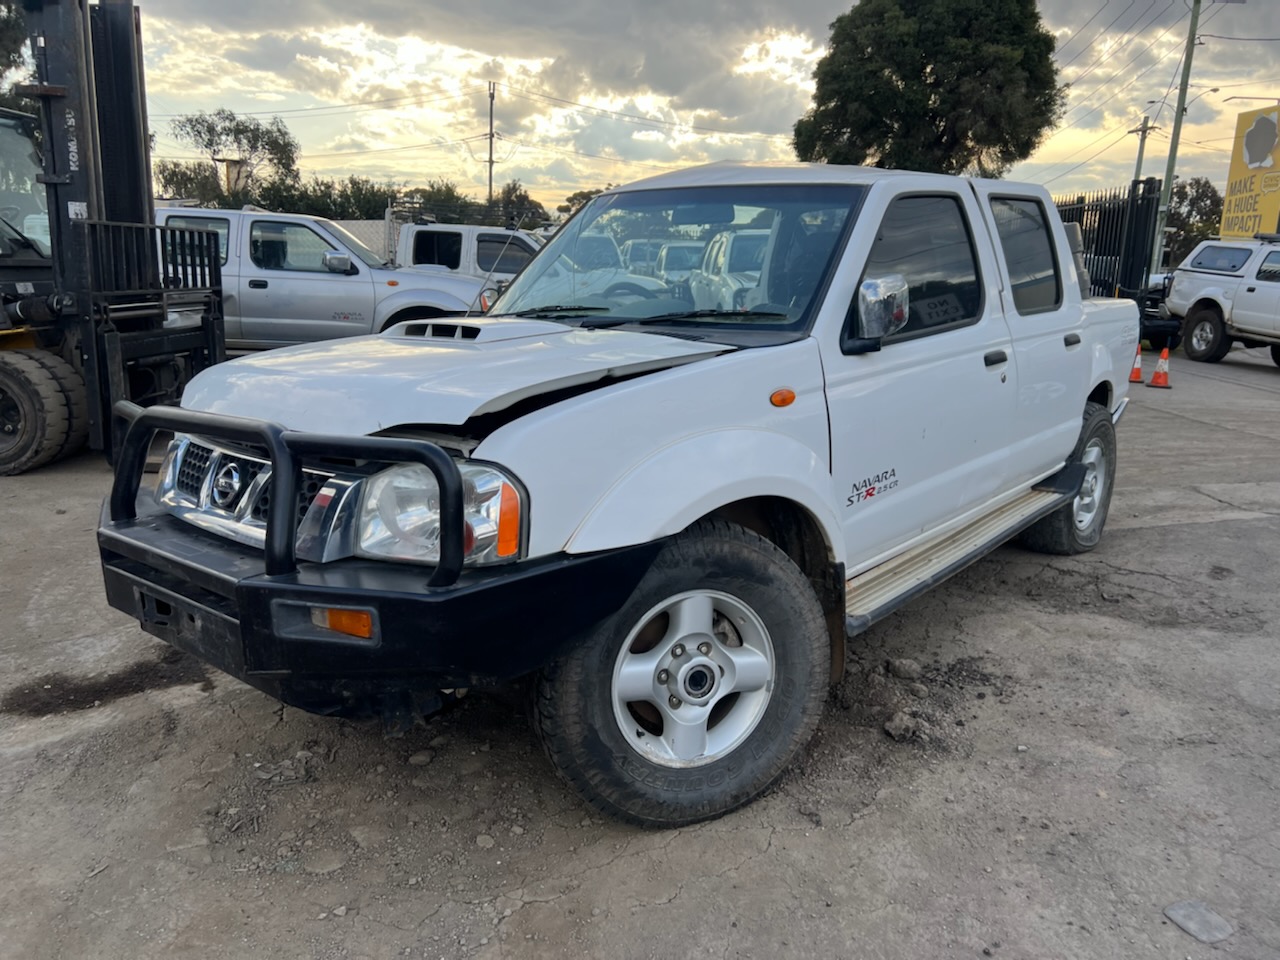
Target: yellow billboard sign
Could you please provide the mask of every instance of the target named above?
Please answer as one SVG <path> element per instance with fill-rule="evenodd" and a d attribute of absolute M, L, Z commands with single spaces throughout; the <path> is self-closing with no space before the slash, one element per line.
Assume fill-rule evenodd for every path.
<path fill-rule="evenodd" d="M 1280 232 L 1280 112 L 1280 103 L 1238 115 L 1228 183 L 1220 229 L 1221 237 L 1250 238 L 1256 233 Z"/>

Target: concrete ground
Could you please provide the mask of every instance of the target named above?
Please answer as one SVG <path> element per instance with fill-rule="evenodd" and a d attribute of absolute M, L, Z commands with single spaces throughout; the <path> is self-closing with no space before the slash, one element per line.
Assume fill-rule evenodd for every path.
<path fill-rule="evenodd" d="M 765 799 L 716 823 L 670 832 L 642 832 L 594 817 L 554 779 L 513 700 L 476 697 L 401 740 L 385 740 L 377 728 L 282 710 L 260 693 L 170 652 L 104 603 L 92 537 L 109 470 L 93 455 L 0 484 L 0 544 L 5 586 L 0 613 L 0 958 L 758 957 L 939 958 L 1272 958 L 1280 956 L 1280 592 L 1280 372 L 1262 352 L 1236 351 L 1215 367 L 1174 358 L 1171 392 L 1139 388 L 1119 431 L 1121 464 L 1107 537 L 1096 553 L 1063 560 L 1005 547 L 861 637 L 847 678 L 833 693 L 820 734 L 798 767 Z M 1162 910 L 1180 900 L 1202 900 L 1235 928 L 1229 939 L 1209 947 L 1166 920 Z M 914 658 L 924 669 L 919 681 L 885 672 L 887 658 Z M 885 720 L 903 710 L 916 733 L 900 743 L 884 733 Z"/>

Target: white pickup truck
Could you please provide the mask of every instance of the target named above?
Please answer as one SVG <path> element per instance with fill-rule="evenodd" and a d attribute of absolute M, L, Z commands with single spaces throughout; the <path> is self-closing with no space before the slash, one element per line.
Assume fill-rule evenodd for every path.
<path fill-rule="evenodd" d="M 1133 301 L 1083 299 L 1065 231 L 1045 190 L 1036 186 L 832 165 L 710 166 L 611 190 L 594 199 L 545 246 L 484 317 L 405 323 L 378 335 L 242 358 L 200 373 L 177 408 L 120 409 L 129 426 L 98 534 L 108 598 L 149 632 L 292 705 L 327 714 L 425 715 L 465 689 L 532 676 L 537 731 L 557 771 L 594 807 L 631 822 L 667 827 L 711 818 L 753 800 L 776 780 L 813 733 L 851 637 L 1013 536 L 1039 551 L 1076 554 L 1096 546 L 1106 521 L 1116 469 L 1116 436 L 1140 325 Z M 578 240 L 637 220 L 665 224 L 671 238 L 769 224 L 757 282 L 738 309 L 699 309 L 674 298 L 567 297 L 560 256 Z M 147 450 L 156 429 L 176 431 L 156 483 L 139 488 Z"/>
<path fill-rule="evenodd" d="M 544 241 L 527 232 L 470 225 L 440 224 L 407 224 L 401 227 L 396 252 L 396 262 L 421 270 L 438 270 L 444 273 L 481 279 L 486 288 L 498 287 L 509 281 L 528 263 Z M 612 236 L 598 233 L 577 235 L 575 243 L 561 246 L 557 266 L 547 268 L 548 279 L 557 278 L 562 282 L 567 297 L 602 295 L 608 297 L 652 298 L 669 292 L 665 281 L 631 272 L 625 267 L 617 244 Z"/>
<path fill-rule="evenodd" d="M 1273 361 L 1280 366 L 1280 234 L 1260 234 L 1252 240 L 1211 240 L 1200 243 L 1175 271 L 1169 285 L 1164 304 L 1169 314 L 1183 320 L 1183 349 L 1189 359 L 1205 362 L 1217 362 L 1227 355 L 1234 341 L 1251 348 L 1269 346 Z"/>
<path fill-rule="evenodd" d="M 276 213 L 254 209 L 224 210 L 176 207 L 156 210 L 156 222 L 161 225 L 211 230 L 218 234 L 222 259 L 222 293 L 226 345 L 233 349 L 258 349 L 374 333 L 406 320 L 450 316 L 480 309 L 481 281 L 472 277 L 399 269 L 372 251 L 336 223 L 318 217 Z"/>

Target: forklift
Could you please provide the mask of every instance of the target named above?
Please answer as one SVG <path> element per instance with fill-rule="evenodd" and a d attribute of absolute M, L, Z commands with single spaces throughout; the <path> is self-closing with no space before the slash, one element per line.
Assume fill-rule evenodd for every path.
<path fill-rule="evenodd" d="M 72 454 L 86 444 L 111 458 L 118 441 L 110 412 L 120 399 L 143 405 L 178 402 L 184 385 L 199 371 L 226 358 L 221 307 L 221 254 L 215 232 L 155 226 L 139 18 L 130 0 L 24 0 L 36 81 L 15 91 L 40 103 L 39 116 L 0 109 L 0 476 L 20 474 Z"/>

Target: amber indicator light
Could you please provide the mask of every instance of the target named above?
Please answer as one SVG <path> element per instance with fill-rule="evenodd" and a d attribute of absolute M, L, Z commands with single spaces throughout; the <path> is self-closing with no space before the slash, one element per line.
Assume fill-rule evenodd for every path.
<path fill-rule="evenodd" d="M 792 390 L 787 388 L 783 388 L 775 391 L 771 394 L 770 399 L 771 404 L 776 407 L 785 407 L 790 405 L 796 400 L 796 393 Z"/>

